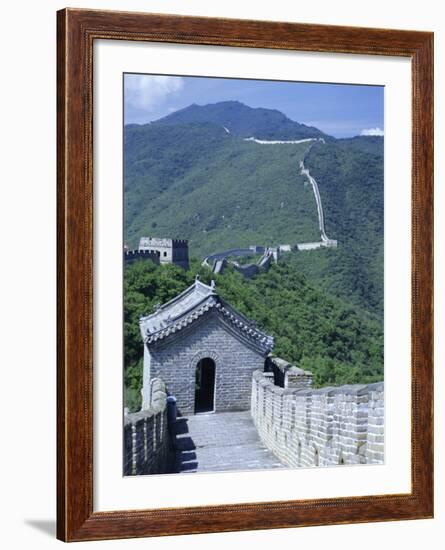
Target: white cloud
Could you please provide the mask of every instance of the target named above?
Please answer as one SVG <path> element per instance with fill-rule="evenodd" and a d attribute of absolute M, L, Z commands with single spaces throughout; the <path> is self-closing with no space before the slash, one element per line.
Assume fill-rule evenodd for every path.
<path fill-rule="evenodd" d="M 125 101 L 127 105 L 137 109 L 142 109 L 148 112 L 153 112 L 164 102 L 169 95 L 179 92 L 184 86 L 184 79 L 180 77 L 142 75 L 141 75 L 126 74 L 125 77 Z"/>
<path fill-rule="evenodd" d="M 384 135 L 384 131 L 378 127 L 374 127 L 376 128 L 363 129 L 360 134 L 362 136 L 382 136 Z"/>

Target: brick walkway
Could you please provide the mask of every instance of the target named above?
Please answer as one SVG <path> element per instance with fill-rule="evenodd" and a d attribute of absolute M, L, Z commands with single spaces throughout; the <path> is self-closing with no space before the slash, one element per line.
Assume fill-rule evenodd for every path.
<path fill-rule="evenodd" d="M 242 412 L 232 412 L 194 415 L 178 418 L 175 425 L 176 459 L 175 473 L 239 470 L 281 468 L 285 467 L 261 442 L 248 410 Z"/>

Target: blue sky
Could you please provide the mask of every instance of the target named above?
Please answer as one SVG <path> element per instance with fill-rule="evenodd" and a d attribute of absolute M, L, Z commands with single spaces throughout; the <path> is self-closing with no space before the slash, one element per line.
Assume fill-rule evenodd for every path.
<path fill-rule="evenodd" d="M 328 84 L 253 80 L 195 77 L 125 74 L 124 81 L 125 123 L 148 123 L 194 103 L 201 105 L 230 100 L 237 100 L 249 106 L 277 109 L 293 120 L 316 127 L 328 134 L 337 137 L 348 137 L 362 134 L 369 135 L 383 135 L 384 121 L 384 88 L 380 86 L 365 86 L 345 84 Z"/>

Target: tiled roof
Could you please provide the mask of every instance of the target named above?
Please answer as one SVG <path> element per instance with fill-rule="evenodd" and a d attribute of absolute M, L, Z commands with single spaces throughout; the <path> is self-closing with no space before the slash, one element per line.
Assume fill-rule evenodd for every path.
<path fill-rule="evenodd" d="M 198 319 L 210 311 L 214 311 L 221 319 L 225 323 L 237 332 L 244 338 L 249 340 L 252 345 L 267 354 L 273 347 L 274 342 L 272 337 L 256 328 L 255 324 L 221 299 L 215 291 L 214 285 L 210 286 L 204 284 L 197 280 L 194 284 L 172 300 L 159 307 L 155 313 L 140 319 L 140 325 L 142 337 L 147 345 L 152 345 L 176 334 L 183 329 L 191 325 Z"/>

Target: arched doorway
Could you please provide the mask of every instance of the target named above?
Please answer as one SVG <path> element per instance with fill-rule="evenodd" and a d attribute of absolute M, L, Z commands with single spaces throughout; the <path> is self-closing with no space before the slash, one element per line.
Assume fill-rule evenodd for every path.
<path fill-rule="evenodd" d="M 206 357 L 199 360 L 196 366 L 195 387 L 195 413 L 209 412 L 214 411 L 215 377 L 215 363 L 213 359 Z"/>

